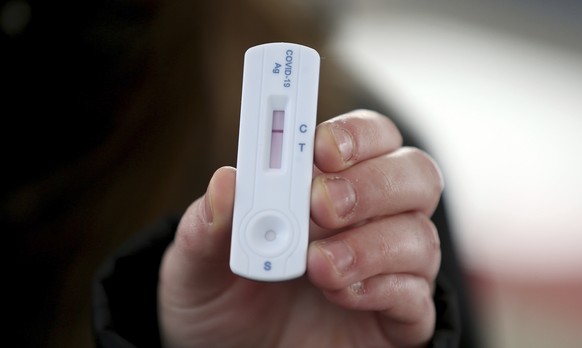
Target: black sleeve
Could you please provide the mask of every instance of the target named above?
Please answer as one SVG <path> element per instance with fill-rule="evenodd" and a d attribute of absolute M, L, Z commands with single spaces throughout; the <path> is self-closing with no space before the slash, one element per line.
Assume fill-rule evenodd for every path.
<path fill-rule="evenodd" d="M 124 347 L 160 347 L 160 342 L 157 317 L 157 289 L 159 268 L 164 251 L 173 238 L 179 219 L 172 217 L 159 222 L 131 239 L 105 261 L 96 274 L 93 286 L 92 308 L 93 312 L 93 328 L 97 347 L 119 348 Z"/>
<path fill-rule="evenodd" d="M 471 305 L 472 301 L 467 290 L 464 275 L 458 257 L 454 239 L 449 228 L 447 214 L 445 209 L 446 203 L 444 197 L 439 204 L 432 218 L 439 232 L 442 253 L 441 266 L 437 279 L 437 287 L 435 292 L 434 299 L 437 314 L 435 332 L 433 339 L 433 347 L 460 347 L 477 348 L 482 346 L 478 331 L 475 326 L 474 315 Z"/>

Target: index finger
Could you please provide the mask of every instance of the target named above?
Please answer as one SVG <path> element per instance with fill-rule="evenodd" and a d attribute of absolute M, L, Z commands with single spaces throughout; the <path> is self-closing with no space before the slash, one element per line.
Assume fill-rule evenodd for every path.
<path fill-rule="evenodd" d="M 321 123 L 316 129 L 314 158 L 315 164 L 319 169 L 325 172 L 338 172 L 362 161 L 394 151 L 402 145 L 402 136 L 392 121 L 386 117 L 373 111 L 365 110 L 356 110 Z"/>

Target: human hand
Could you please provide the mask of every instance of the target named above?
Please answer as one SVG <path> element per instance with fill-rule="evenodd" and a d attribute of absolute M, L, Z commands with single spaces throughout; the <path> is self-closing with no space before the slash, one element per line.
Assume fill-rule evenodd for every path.
<path fill-rule="evenodd" d="M 248 280 L 232 274 L 229 268 L 229 250 L 236 169 L 225 167 L 217 170 L 210 182 L 206 194 L 192 204 L 182 218 L 174 241 L 167 250 L 161 267 L 158 300 L 160 328 L 163 343 L 170 347 L 377 347 L 423 346 L 431 339 L 435 323 L 435 310 L 432 298 L 433 286 L 440 264 L 440 247 L 438 234 L 430 218 L 439 201 L 443 185 L 439 169 L 428 155 L 414 148 L 403 148 L 401 135 L 389 119 L 369 111 L 354 111 L 318 125 L 315 138 L 315 165 L 311 199 L 311 225 L 306 276 L 295 280 L 276 283 L 265 283 Z"/>

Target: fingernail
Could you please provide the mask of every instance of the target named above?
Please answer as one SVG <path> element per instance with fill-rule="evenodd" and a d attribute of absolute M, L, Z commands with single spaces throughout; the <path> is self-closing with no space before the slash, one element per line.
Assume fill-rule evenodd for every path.
<path fill-rule="evenodd" d="M 349 132 L 342 128 L 331 127 L 331 131 L 343 160 L 346 162 L 350 160 L 353 156 L 354 146 L 352 137 Z"/>
<path fill-rule="evenodd" d="M 366 288 L 363 281 L 358 281 L 358 282 L 351 284 L 350 287 L 349 287 L 353 294 L 359 296 L 366 294 Z"/>
<path fill-rule="evenodd" d="M 319 242 L 319 248 L 330 261 L 333 265 L 336 270 L 339 274 L 345 274 L 354 263 L 355 259 L 354 255 L 352 250 L 346 242 L 342 241 L 333 241 L 329 242 Z"/>
<path fill-rule="evenodd" d="M 325 183 L 329 197 L 333 204 L 335 210 L 338 217 L 344 217 L 350 214 L 353 210 L 355 206 L 356 200 L 356 193 L 352 185 L 348 180 L 341 178 L 329 178 L 325 180 Z"/>

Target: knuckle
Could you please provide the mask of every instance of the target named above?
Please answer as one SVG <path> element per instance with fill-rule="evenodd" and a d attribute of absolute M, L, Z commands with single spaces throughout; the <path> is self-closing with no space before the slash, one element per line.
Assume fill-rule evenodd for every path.
<path fill-rule="evenodd" d="M 406 153 L 409 158 L 414 164 L 418 171 L 420 180 L 422 180 L 422 184 L 419 188 L 426 200 L 424 205 L 426 209 L 423 211 L 430 215 L 434 212 L 444 189 L 444 179 L 441 171 L 435 160 L 427 153 L 417 148 L 406 148 Z"/>
<path fill-rule="evenodd" d="M 190 252 L 195 252 L 201 249 L 201 234 L 209 228 L 207 213 L 202 209 L 200 209 L 201 200 L 196 200 L 188 209 L 187 213 L 182 218 L 179 224 L 174 237 L 174 244 L 180 248 Z"/>
<path fill-rule="evenodd" d="M 440 195 L 444 188 L 444 182 L 441 170 L 435 160 L 429 154 L 424 151 L 417 148 L 412 148 L 411 152 L 413 156 L 416 160 L 422 170 L 429 175 L 431 184 L 434 192 Z"/>
<path fill-rule="evenodd" d="M 388 173 L 385 168 L 377 163 L 371 162 L 368 166 L 368 178 L 375 178 L 375 185 L 382 196 L 384 202 L 389 202 L 401 192 L 401 184 L 398 177 L 396 178 Z"/>
<path fill-rule="evenodd" d="M 189 231 L 185 229 L 178 229 L 174 239 L 174 243 L 179 247 L 187 251 L 191 251 L 196 250 L 197 244 L 197 239 L 194 235 L 194 234 Z"/>
<path fill-rule="evenodd" d="M 427 280 L 432 281 L 437 275 L 439 268 L 440 270 L 441 254 L 441 244 L 437 228 L 431 220 L 425 215 L 420 213 L 416 213 L 418 217 L 419 229 L 422 237 L 424 248 L 423 252 L 427 260 L 427 266 L 425 269 L 424 275 Z"/>
<path fill-rule="evenodd" d="M 426 215 L 418 213 L 422 216 L 420 220 L 421 226 L 421 231 L 422 231 L 426 241 L 427 241 L 427 245 L 430 251 L 440 251 L 440 240 L 437 229 L 434 223 Z"/>

